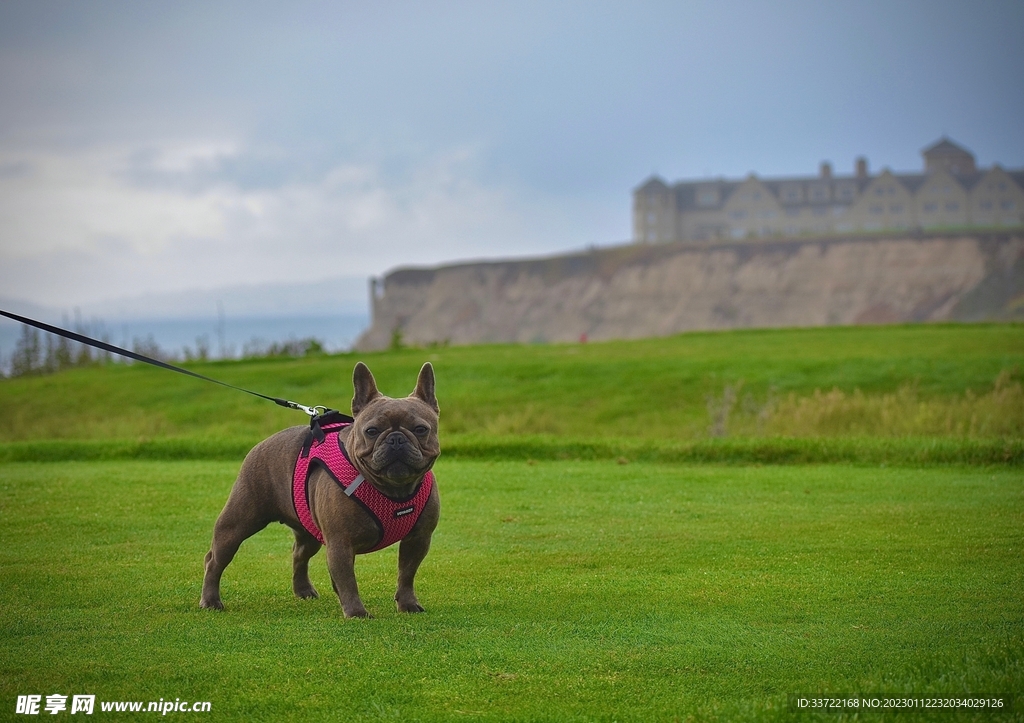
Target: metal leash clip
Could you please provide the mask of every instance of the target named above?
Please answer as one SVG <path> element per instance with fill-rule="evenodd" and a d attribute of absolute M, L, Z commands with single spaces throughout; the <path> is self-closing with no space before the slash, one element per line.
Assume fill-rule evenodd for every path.
<path fill-rule="evenodd" d="M 292 401 L 288 401 L 286 406 L 292 409 L 301 410 L 311 417 L 314 417 L 321 413 L 316 410 L 322 410 L 326 412 L 328 408 L 321 406 L 306 406 Z"/>

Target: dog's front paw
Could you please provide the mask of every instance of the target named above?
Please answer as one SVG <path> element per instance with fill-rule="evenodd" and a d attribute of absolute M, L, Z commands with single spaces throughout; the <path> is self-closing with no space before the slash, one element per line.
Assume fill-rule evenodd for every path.
<path fill-rule="evenodd" d="M 200 600 L 199 606 L 204 609 L 223 610 L 224 606 L 221 600 L 218 598 L 210 600 L 204 598 Z"/>
<path fill-rule="evenodd" d="M 344 609 L 344 614 L 346 618 L 358 618 L 369 619 L 373 617 L 370 615 L 364 607 L 360 606 L 358 608 Z"/>
<path fill-rule="evenodd" d="M 314 586 L 310 585 L 308 587 L 300 588 L 296 588 L 294 592 L 296 596 L 301 599 L 316 599 L 320 597 Z"/>

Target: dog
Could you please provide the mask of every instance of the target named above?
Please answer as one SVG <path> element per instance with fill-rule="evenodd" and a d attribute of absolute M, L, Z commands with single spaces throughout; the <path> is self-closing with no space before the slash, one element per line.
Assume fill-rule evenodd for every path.
<path fill-rule="evenodd" d="M 370 617 L 359 596 L 354 569 L 355 556 L 389 545 L 400 535 L 396 604 L 399 612 L 424 612 L 414 591 L 414 577 L 427 552 L 440 515 L 439 495 L 431 470 L 440 452 L 438 440 L 438 414 L 433 367 L 427 362 L 420 370 L 414 392 L 408 398 L 392 399 L 381 394 L 368 367 L 359 361 L 353 371 L 352 423 L 318 427 L 315 417 L 310 427 L 287 428 L 260 443 L 247 454 L 224 508 L 215 523 L 211 547 L 205 558 L 205 570 L 200 607 L 222 609 L 220 578 L 242 542 L 276 520 L 294 530 L 293 563 L 293 592 L 299 599 L 319 597 L 308 576 L 308 560 L 325 545 L 331 580 L 346 618 Z M 334 460 L 350 464 L 347 485 L 344 472 L 329 469 Z"/>

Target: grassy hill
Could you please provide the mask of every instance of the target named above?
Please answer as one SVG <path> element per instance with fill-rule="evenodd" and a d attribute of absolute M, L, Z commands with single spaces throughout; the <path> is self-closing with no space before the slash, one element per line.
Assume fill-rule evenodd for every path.
<path fill-rule="evenodd" d="M 296 401 L 349 410 L 352 366 L 360 358 L 371 366 L 382 392 L 394 396 L 410 393 L 419 364 L 430 360 L 435 366 L 442 412 L 442 432 L 452 451 L 520 445 L 530 441 L 539 448 L 615 444 L 617 449 L 663 449 L 684 444 L 748 445 L 783 438 L 835 443 L 845 439 L 1020 440 L 1024 435 L 1024 324 L 952 324 L 688 333 L 668 338 L 591 344 L 442 347 L 387 352 L 191 364 L 189 368 L 230 383 Z M 303 415 L 240 393 L 152 367 L 117 364 L 0 381 L 0 443 L 31 443 L 48 438 L 134 445 L 179 449 L 181 456 L 229 456 L 281 428 L 306 422 Z"/>

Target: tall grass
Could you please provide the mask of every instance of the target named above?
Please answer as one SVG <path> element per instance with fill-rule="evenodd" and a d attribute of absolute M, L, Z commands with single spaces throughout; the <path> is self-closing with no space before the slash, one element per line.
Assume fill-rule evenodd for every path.
<path fill-rule="evenodd" d="M 834 386 L 829 392 L 816 389 L 810 394 L 790 393 L 781 399 L 771 391 L 761 400 L 750 394 L 742 395 L 743 382 L 726 385 L 721 395 L 708 397 L 708 435 L 714 437 L 736 436 L 835 437 L 892 437 L 1019 438 L 1024 436 L 1024 387 L 1011 370 L 1005 368 L 997 376 L 990 390 L 981 392 L 968 389 L 962 393 L 937 397 L 923 395 L 916 383 L 905 383 L 894 392 L 869 394 L 857 389 L 848 392 Z"/>

